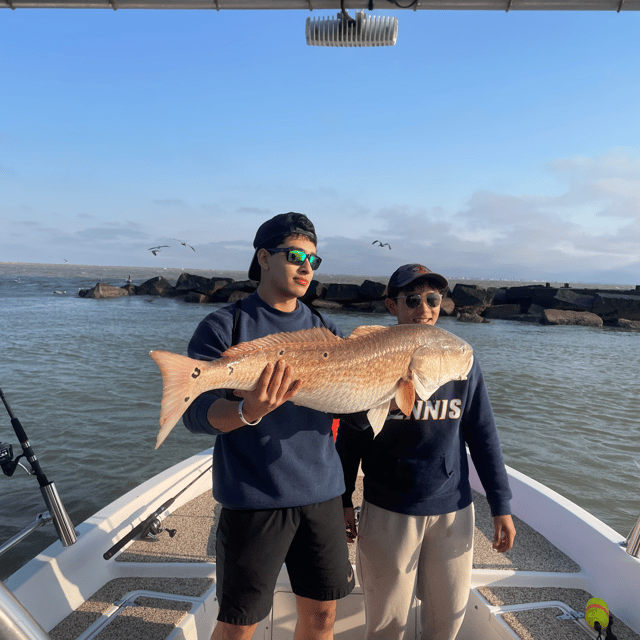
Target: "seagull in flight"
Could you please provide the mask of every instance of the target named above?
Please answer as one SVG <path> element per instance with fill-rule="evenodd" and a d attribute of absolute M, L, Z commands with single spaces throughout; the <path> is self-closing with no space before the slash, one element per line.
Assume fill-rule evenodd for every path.
<path fill-rule="evenodd" d="M 389 243 L 382 243 L 382 242 L 378 240 L 375 240 L 371 243 L 373 244 L 377 243 L 382 247 L 387 246 L 391 251 L 391 247 Z"/>
<path fill-rule="evenodd" d="M 190 248 L 195 252 L 196 251 L 194 247 L 188 244 L 187 243 L 174 238 L 171 238 L 174 240 L 178 242 L 184 246 Z"/>
<path fill-rule="evenodd" d="M 159 245 L 161 246 L 152 247 L 147 250 L 152 252 L 155 257 L 157 254 L 161 249 L 162 248 L 167 248 L 170 246 L 168 245 Z"/>

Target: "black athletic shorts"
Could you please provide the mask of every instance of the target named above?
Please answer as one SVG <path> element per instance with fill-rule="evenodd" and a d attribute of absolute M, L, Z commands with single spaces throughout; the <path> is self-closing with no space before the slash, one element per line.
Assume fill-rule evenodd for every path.
<path fill-rule="evenodd" d="M 272 607 L 274 590 L 282 564 L 286 564 L 293 592 L 299 596 L 320 601 L 336 600 L 347 596 L 353 589 L 355 581 L 348 555 L 341 496 L 328 501 L 299 507 L 268 510 L 248 510 L 222 509 L 218 525 L 216 551 L 217 594 L 219 605 L 218 621 L 236 625 L 252 625 L 267 617 Z"/>

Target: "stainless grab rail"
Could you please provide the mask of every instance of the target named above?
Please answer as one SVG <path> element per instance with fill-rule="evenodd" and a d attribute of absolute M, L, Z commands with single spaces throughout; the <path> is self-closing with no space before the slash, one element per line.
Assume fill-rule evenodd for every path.
<path fill-rule="evenodd" d="M 1 556 L 15 546 L 21 542 L 33 532 L 40 527 L 52 522 L 52 518 L 49 512 L 44 512 L 38 514 L 33 522 L 19 533 L 17 534 L 0 546 L 0 556 Z"/>
<path fill-rule="evenodd" d="M 630 555 L 636 558 L 640 558 L 640 516 L 629 534 L 624 544 L 626 552 Z"/>
<path fill-rule="evenodd" d="M 49 636 L 27 610 L 7 588 L 1 581 L 0 584 L 0 640 L 51 640 Z"/>

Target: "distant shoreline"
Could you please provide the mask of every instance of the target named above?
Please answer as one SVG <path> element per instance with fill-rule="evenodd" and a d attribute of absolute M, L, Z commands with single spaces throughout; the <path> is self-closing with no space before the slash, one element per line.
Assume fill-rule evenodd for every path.
<path fill-rule="evenodd" d="M 70 275 L 85 279 L 94 277 L 100 279 L 116 277 L 126 279 L 130 275 L 138 279 L 142 278 L 147 279 L 159 274 L 168 279 L 177 279 L 183 272 L 210 277 L 230 277 L 236 280 L 246 280 L 248 276 L 246 270 L 191 269 L 147 266 L 143 267 L 122 266 L 84 265 L 69 263 L 38 263 L 0 262 L 0 275 L 6 274 L 38 276 L 51 276 Z M 484 288 L 493 287 L 497 288 L 519 286 L 544 285 L 548 282 L 551 286 L 564 287 L 566 283 L 575 288 L 598 288 L 617 289 L 621 291 L 635 289 L 636 285 L 574 282 L 563 280 L 550 281 L 540 280 L 517 280 L 453 277 L 446 274 L 452 290 L 456 283 L 475 284 Z M 314 278 L 325 284 L 334 282 L 362 284 L 366 279 L 387 284 L 390 276 L 372 275 L 364 276 L 358 275 L 322 273 L 314 274 Z"/>

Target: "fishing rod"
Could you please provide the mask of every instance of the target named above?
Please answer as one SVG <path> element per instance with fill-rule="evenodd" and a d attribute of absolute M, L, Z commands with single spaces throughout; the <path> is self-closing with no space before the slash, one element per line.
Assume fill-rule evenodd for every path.
<path fill-rule="evenodd" d="M 204 475 L 212 469 L 213 463 L 193 480 L 176 494 L 167 500 L 145 519 L 141 522 L 103 554 L 103 559 L 108 560 L 111 558 L 129 542 L 134 539 L 139 535 L 141 539 L 155 539 L 155 536 L 162 532 L 161 523 L 159 516 L 171 506 L 177 498 L 190 488 L 194 484 Z M 171 538 L 175 536 L 176 530 L 170 529 L 166 529 Z"/>
<path fill-rule="evenodd" d="M 17 458 L 13 459 L 13 453 L 12 446 L 0 443 L 0 465 L 5 475 L 12 476 L 18 465 L 26 469 L 31 475 L 35 475 L 40 485 L 40 489 L 59 538 L 63 546 L 67 547 L 75 543 L 77 539 L 73 525 L 62 503 L 54 482 L 47 479 L 33 450 L 27 435 L 19 420 L 13 413 L 0 387 L 0 397 L 9 415 L 11 423 L 23 451 Z M 31 467 L 31 473 L 19 461 L 24 457 Z"/>

